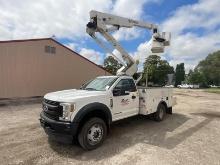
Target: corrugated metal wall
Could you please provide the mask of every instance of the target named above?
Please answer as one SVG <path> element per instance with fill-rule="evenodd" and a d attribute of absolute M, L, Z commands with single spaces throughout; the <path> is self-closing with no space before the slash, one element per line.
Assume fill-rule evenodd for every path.
<path fill-rule="evenodd" d="M 40 40 L 20 42 L 1 42 L 0 45 L 0 98 L 28 97 L 35 96 L 43 96 L 45 93 L 53 91 L 74 88 L 79 88 L 82 83 L 95 77 L 101 75 L 105 75 L 109 73 L 71 51 L 64 47 L 60 45 L 51 39 L 45 40 Z M 45 53 L 45 45 L 56 47 L 56 54 Z"/>

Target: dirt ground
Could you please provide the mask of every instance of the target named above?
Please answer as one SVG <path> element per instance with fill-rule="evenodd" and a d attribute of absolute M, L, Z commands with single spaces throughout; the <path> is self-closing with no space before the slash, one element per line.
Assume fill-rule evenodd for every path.
<path fill-rule="evenodd" d="M 113 124 L 111 131 L 107 139 L 101 147 L 92 151 L 84 151 L 77 145 L 62 144 L 48 139 L 39 123 L 39 114 L 41 110 L 41 104 L 37 103 L 26 104 L 22 103 L 18 105 L 8 104 L 4 104 L 0 106 L 0 164 L 91 164 L 143 164 L 159 164 L 163 165 L 170 164 L 200 164 L 209 165 L 220 164 L 220 94 L 206 93 L 201 90 L 175 89 L 174 93 L 177 98 L 177 104 L 174 108 L 174 115 L 167 115 L 165 120 L 159 123 L 152 120 L 146 117 L 133 117 Z"/>

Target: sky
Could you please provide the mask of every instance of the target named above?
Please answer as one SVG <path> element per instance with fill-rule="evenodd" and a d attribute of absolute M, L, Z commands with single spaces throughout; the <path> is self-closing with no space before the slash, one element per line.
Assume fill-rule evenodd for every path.
<path fill-rule="evenodd" d="M 171 32 L 172 37 L 170 47 L 166 48 L 164 53 L 160 54 L 161 58 L 167 60 L 175 68 L 176 64 L 184 62 L 186 70 L 192 69 L 197 65 L 199 61 L 205 58 L 208 54 L 220 49 L 220 0 L 79 0 L 39 0 L 35 1 L 31 0 L 24 0 L 20 1 L 10 0 L 0 0 L 0 40 L 26 39 L 35 38 L 46 38 L 54 36 L 56 40 L 67 46 L 97 64 L 102 65 L 107 55 L 85 31 L 89 18 L 89 10 L 96 10 L 143 21 L 158 24 L 160 31 Z M 150 40 L 151 32 L 145 29 L 137 28 L 125 29 L 123 28 L 112 34 L 122 45 L 127 52 L 142 63 L 151 54 L 148 41 Z M 140 63 L 140 71 L 142 65 Z"/>

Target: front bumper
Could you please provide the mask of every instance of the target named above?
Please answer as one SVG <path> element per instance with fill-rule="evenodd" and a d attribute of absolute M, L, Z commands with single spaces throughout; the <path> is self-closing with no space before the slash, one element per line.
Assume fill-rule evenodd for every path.
<path fill-rule="evenodd" d="M 41 112 L 40 117 L 40 123 L 42 127 L 43 127 L 45 131 L 50 137 L 55 138 L 62 141 L 65 140 L 72 140 L 73 138 L 76 134 L 77 133 L 78 123 L 69 122 L 59 121 L 58 121 L 51 119 L 46 116 L 45 116 L 44 112 Z"/>

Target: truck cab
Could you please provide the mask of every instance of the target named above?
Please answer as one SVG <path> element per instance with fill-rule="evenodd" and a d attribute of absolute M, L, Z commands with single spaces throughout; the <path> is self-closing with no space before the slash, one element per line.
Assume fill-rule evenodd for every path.
<path fill-rule="evenodd" d="M 78 139 L 81 146 L 85 149 L 89 150 L 94 149 L 101 145 L 105 138 L 112 122 L 132 116 L 140 114 L 147 115 L 152 113 L 156 113 L 159 106 L 161 113 L 155 116 L 158 121 L 162 120 L 170 105 L 168 104 L 169 97 L 168 93 L 161 101 L 161 93 L 158 101 L 156 97 L 148 98 L 147 93 L 148 93 L 146 88 L 139 88 L 137 87 L 133 78 L 129 76 L 100 76 L 84 84 L 79 90 L 75 89 L 66 90 L 49 93 L 44 96 L 43 103 L 43 110 L 40 115 L 40 122 L 45 131 L 48 135 L 59 139 L 66 140 Z M 151 99 L 155 101 L 155 103 L 151 103 Z M 166 90 L 170 90 L 172 89 L 164 88 Z M 154 91 L 151 95 L 156 94 Z M 148 104 L 153 104 L 153 106 L 147 105 Z M 146 108 L 151 106 L 151 109 Z"/>

